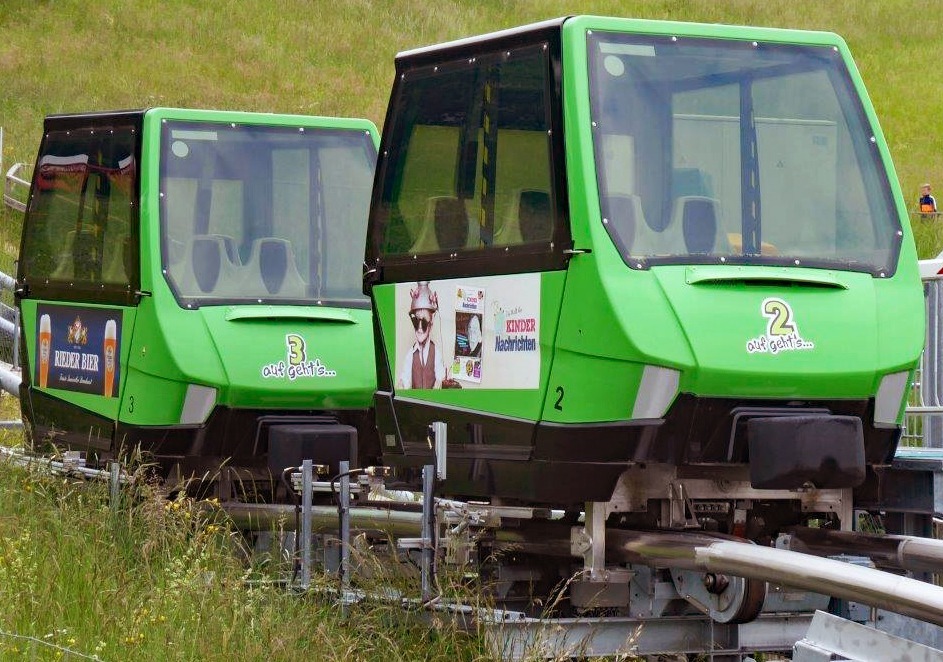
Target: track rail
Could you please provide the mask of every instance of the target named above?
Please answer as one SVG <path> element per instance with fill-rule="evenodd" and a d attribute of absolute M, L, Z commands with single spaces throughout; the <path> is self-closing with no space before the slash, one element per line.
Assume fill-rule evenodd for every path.
<path fill-rule="evenodd" d="M 608 528 L 606 532 L 606 557 L 608 563 L 627 563 L 728 575 L 800 589 L 862 603 L 943 626 L 943 588 L 889 572 L 822 557 L 815 554 L 837 554 L 847 551 L 870 556 L 883 565 L 916 570 L 937 570 L 943 567 L 943 542 L 919 538 L 874 536 L 862 534 L 804 529 L 795 534 L 797 551 L 756 545 L 750 542 L 685 531 L 638 531 Z M 571 527 L 559 522 L 534 522 L 527 525 L 495 529 L 493 535 L 497 549 L 561 557 L 579 557 L 571 542 Z M 401 536 L 418 534 L 421 524 L 421 512 L 396 510 L 396 503 L 350 508 L 352 528 L 383 530 Z M 291 522 L 294 506 L 230 504 L 225 508 L 237 524 L 261 526 L 278 520 Z M 332 506 L 313 506 L 312 513 L 315 530 L 330 531 L 337 529 L 337 508 Z"/>

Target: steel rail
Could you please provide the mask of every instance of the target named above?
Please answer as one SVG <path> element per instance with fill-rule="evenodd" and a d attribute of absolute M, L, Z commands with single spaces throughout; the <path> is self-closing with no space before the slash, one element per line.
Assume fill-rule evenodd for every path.
<path fill-rule="evenodd" d="M 822 556 L 831 556 L 841 554 L 865 556 L 871 559 L 877 567 L 898 569 L 914 572 L 943 572 L 943 540 L 899 535 L 876 535 L 854 532 L 802 527 L 796 527 L 789 530 L 785 548 L 793 551 Z"/>
<path fill-rule="evenodd" d="M 634 531 L 610 528 L 606 530 L 607 563 L 628 563 L 729 575 L 772 583 L 863 603 L 943 626 L 943 587 L 875 569 L 801 552 L 756 545 L 748 542 L 691 532 Z M 516 530 L 500 530 L 494 535 L 498 549 L 556 556 L 576 556 L 567 533 L 544 526 L 533 526 Z M 933 540 L 907 539 L 893 542 L 914 568 L 932 566 L 940 551 L 940 545 Z"/>
<path fill-rule="evenodd" d="M 401 511 L 391 508 L 369 507 L 358 506 L 350 508 L 350 520 L 352 528 L 381 530 L 394 535 L 418 535 L 421 528 L 422 513 Z M 221 505 L 236 526 L 258 530 L 267 528 L 283 522 L 286 529 L 294 528 L 295 505 L 256 504 L 228 502 Z M 314 533 L 338 532 L 338 511 L 336 505 L 327 506 L 317 505 L 312 507 L 311 526 Z"/>
<path fill-rule="evenodd" d="M 826 594 L 838 598 L 859 602 L 943 626 L 943 587 L 882 571 L 798 552 L 715 538 L 701 534 L 608 530 L 607 535 L 607 551 L 612 559 L 616 552 L 620 560 L 657 566 L 733 575 Z"/>

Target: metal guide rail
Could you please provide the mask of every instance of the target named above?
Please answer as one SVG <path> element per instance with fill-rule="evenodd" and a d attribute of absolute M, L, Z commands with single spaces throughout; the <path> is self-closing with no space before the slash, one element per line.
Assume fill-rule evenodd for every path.
<path fill-rule="evenodd" d="M 345 601 L 374 598 L 351 589 L 356 570 L 349 554 L 353 532 L 378 531 L 394 538 L 399 559 L 411 559 L 421 569 L 421 600 L 404 600 L 400 594 L 381 596 L 414 607 L 446 611 L 484 626 L 484 634 L 493 654 L 506 660 L 537 657 L 678 653 L 710 654 L 716 659 L 737 659 L 757 651 L 789 651 L 798 640 L 807 641 L 801 652 L 841 649 L 817 632 L 811 641 L 806 633 L 815 611 L 829 608 L 829 598 L 818 593 L 826 586 L 831 597 L 864 607 L 862 621 L 873 621 L 886 613 L 914 617 L 913 635 L 922 640 L 932 638 L 926 631 L 943 626 L 943 588 L 895 573 L 943 568 L 943 541 L 905 536 L 881 536 L 799 527 L 779 538 L 773 548 L 723 536 L 681 531 L 638 531 L 594 526 L 592 508 L 576 523 L 567 520 L 563 512 L 539 508 L 505 507 L 434 498 L 435 468 L 425 466 L 423 497 L 385 489 L 382 468 L 352 469 L 342 461 L 339 475 L 330 481 L 318 480 L 310 460 L 292 478 L 301 498 L 299 512 L 301 572 L 299 588 L 308 589 L 315 557 L 338 575 L 338 594 Z M 592 539 L 604 543 L 609 565 L 599 568 L 585 611 L 574 617 L 550 617 L 508 607 L 482 610 L 448 601 L 436 593 L 435 573 L 444 564 L 472 568 L 483 544 L 490 555 L 521 554 L 588 562 Z M 237 525 L 262 530 L 277 522 L 290 524 L 293 506 L 230 503 L 225 507 Z M 870 639 L 881 642 L 877 650 L 912 650 L 930 655 L 913 659 L 943 659 L 943 652 L 866 627 Z M 527 568 L 507 563 L 495 576 L 497 585 L 527 576 Z M 315 505 L 316 494 L 334 496 L 337 505 Z M 586 580 L 592 569 L 587 565 L 573 577 L 573 584 Z"/>
<path fill-rule="evenodd" d="M 3 186 L 3 204 L 17 211 L 25 212 L 26 204 L 22 201 L 26 196 L 30 186 L 29 177 L 25 174 L 30 166 L 25 163 L 16 163 L 6 171 Z M 3 130 L 0 126 L 0 172 L 3 171 L 2 155 L 3 151 Z"/>

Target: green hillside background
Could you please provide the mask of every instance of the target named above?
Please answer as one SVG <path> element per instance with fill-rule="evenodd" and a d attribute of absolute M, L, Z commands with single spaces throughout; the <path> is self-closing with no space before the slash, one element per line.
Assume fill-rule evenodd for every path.
<path fill-rule="evenodd" d="M 381 126 L 393 73 L 393 58 L 397 51 L 559 16 L 578 13 L 825 30 L 839 33 L 849 42 L 883 124 L 908 204 L 913 204 L 922 181 L 935 182 L 943 194 L 943 137 L 938 129 L 943 103 L 940 74 L 943 57 L 943 6 L 932 0 L 637 0 L 633 1 L 481 0 L 474 2 L 403 0 L 309 0 L 1 0 L 0 5 L 0 124 L 6 131 L 2 163 L 33 160 L 44 114 L 60 112 L 134 108 L 158 105 L 367 117 Z M 922 256 L 943 249 L 943 234 L 927 223 L 916 230 Z"/>
<path fill-rule="evenodd" d="M 289 0 L 0 0 L 0 127 L 4 128 L 3 171 L 17 161 L 33 162 L 46 114 L 155 106 L 175 106 L 365 117 L 382 124 L 397 51 L 568 14 L 580 13 L 827 30 L 841 34 L 849 42 L 883 124 L 909 205 L 914 203 L 921 182 L 931 181 L 943 197 L 943 145 L 938 127 L 943 99 L 938 89 L 943 56 L 943 3 L 927 0 L 735 0 L 543 1 Z M 290 570 L 274 556 L 248 565 L 234 552 L 243 539 L 211 505 L 181 499 L 169 501 L 140 482 L 113 504 L 105 487 L 0 464 L 0 660 L 238 660 L 351 659 L 391 662 L 418 660 L 481 661 L 494 659 L 479 635 L 461 633 L 433 613 L 427 623 L 406 616 L 397 604 L 356 606 L 345 615 L 327 593 L 334 580 L 318 577 L 312 591 L 298 597 L 277 584 Z M 0 206 L 0 270 L 10 273 L 17 249 L 20 215 Z M 918 221 L 915 231 L 921 256 L 935 255 L 943 246 L 943 221 Z M 384 587 L 404 585 L 416 595 L 416 578 L 395 564 L 370 569 Z M 16 399 L 0 394 L 0 419 L 18 416 Z M 16 432 L 0 432 L 0 445 L 17 444 Z"/>

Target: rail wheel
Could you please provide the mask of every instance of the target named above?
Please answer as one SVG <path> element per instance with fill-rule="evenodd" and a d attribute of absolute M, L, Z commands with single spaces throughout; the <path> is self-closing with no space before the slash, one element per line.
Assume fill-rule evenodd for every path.
<path fill-rule="evenodd" d="M 671 574 L 672 580 L 679 595 L 712 618 L 715 622 L 735 624 L 750 622 L 756 618 L 761 611 L 766 598 L 767 588 L 766 582 L 715 573 L 672 569 Z"/>

